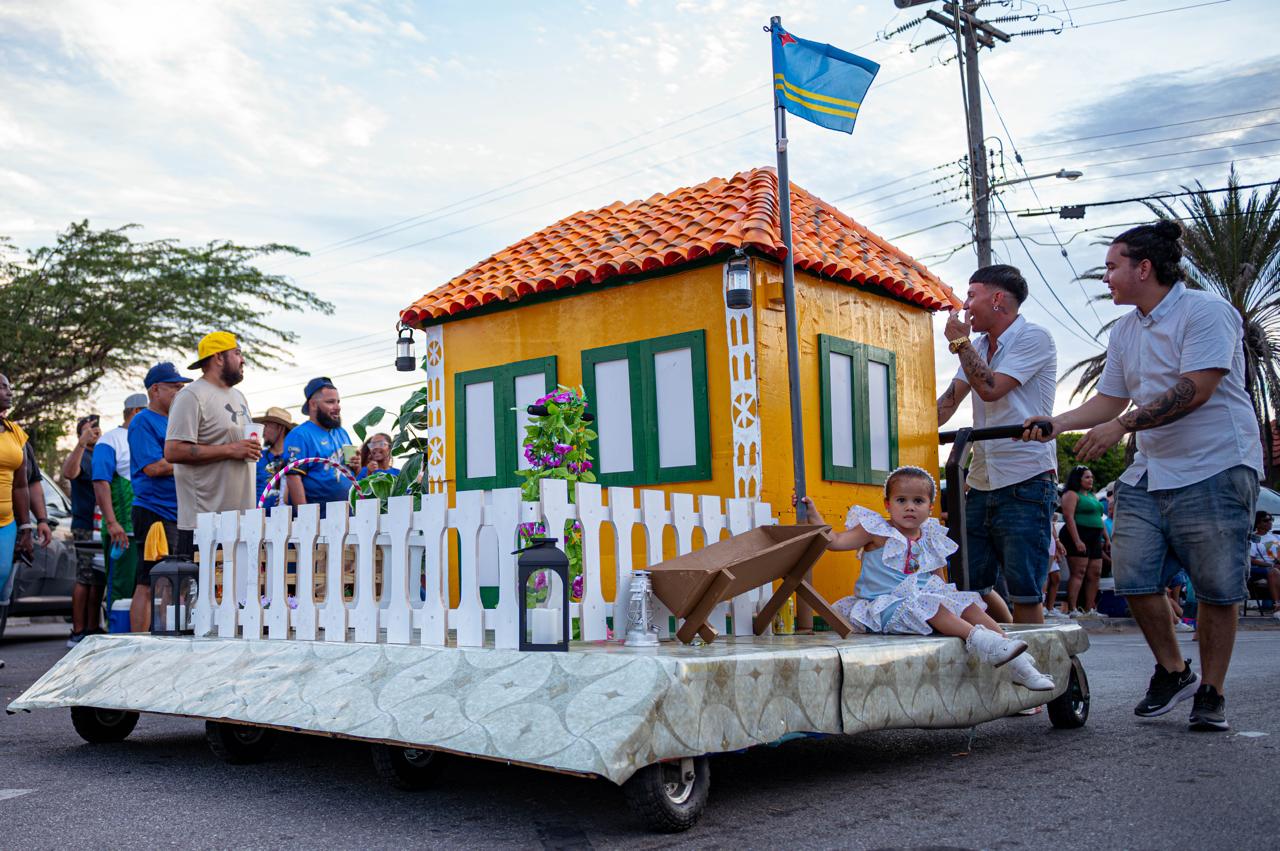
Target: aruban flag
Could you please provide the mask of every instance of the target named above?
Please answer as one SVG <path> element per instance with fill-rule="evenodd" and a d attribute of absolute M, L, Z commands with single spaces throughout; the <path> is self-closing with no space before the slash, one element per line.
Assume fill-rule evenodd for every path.
<path fill-rule="evenodd" d="M 862 101 L 880 66 L 876 63 L 826 44 L 798 38 L 783 30 L 779 24 L 772 27 L 772 49 L 775 91 L 778 102 L 790 113 L 826 128 L 851 133 Z"/>

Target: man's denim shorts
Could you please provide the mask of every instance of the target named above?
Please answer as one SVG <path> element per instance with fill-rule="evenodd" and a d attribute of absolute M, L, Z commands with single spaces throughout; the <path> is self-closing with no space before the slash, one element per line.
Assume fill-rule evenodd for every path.
<path fill-rule="evenodd" d="M 1222 606 L 1246 601 L 1250 538 L 1259 486 L 1257 472 L 1249 466 L 1236 466 L 1195 484 L 1167 490 L 1148 491 L 1146 474 L 1135 487 L 1117 481 L 1112 557 L 1116 594 L 1128 596 L 1162 593 L 1179 570 L 1187 571 L 1197 601 Z"/>
<path fill-rule="evenodd" d="M 1052 514 L 1056 498 L 1056 485 L 1050 474 L 1046 473 L 999 489 L 984 491 L 971 488 L 966 496 L 966 520 L 970 589 L 984 594 L 996 586 L 998 571 L 1002 567 L 1010 602 L 1026 604 L 1043 602 L 1043 590 L 1048 577 Z"/>

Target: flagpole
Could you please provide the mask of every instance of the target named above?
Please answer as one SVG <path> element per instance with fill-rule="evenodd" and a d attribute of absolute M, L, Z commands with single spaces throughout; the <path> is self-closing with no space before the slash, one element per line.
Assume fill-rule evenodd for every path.
<path fill-rule="evenodd" d="M 789 383 L 794 485 L 796 500 L 796 523 L 806 523 L 807 512 L 802 499 L 807 496 L 797 322 L 797 312 L 795 296 L 794 261 L 786 130 L 786 111 L 775 86 L 775 135 L 777 158 L 779 213 L 781 231 L 786 253 L 783 263 L 783 283 Z M 812 630 L 812 610 L 805 601 L 797 599 L 796 630 Z M 771 33 L 781 26 L 780 16 L 773 16 L 771 20 Z M 773 75 L 779 73 L 775 63 L 773 67 Z"/>

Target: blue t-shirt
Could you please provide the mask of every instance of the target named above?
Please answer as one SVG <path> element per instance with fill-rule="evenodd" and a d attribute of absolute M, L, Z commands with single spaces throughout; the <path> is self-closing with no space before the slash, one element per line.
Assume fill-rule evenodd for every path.
<path fill-rule="evenodd" d="M 70 482 L 72 511 L 72 529 L 92 529 L 94 512 L 96 501 L 92 481 L 94 447 L 86 447 L 81 457 L 79 474 Z"/>
<path fill-rule="evenodd" d="M 168 418 L 147 408 L 138 412 L 130 423 L 128 431 L 132 485 L 134 493 L 134 505 L 145 508 L 176 524 L 178 515 L 176 489 L 173 475 L 153 477 L 143 472 L 143 468 L 162 459 Z"/>
<path fill-rule="evenodd" d="M 92 464 L 91 473 L 93 481 L 112 481 L 116 474 L 117 457 L 114 446 L 107 444 L 101 444 L 95 448 Z"/>
<path fill-rule="evenodd" d="M 362 480 L 370 474 L 367 467 L 362 467 L 357 475 L 357 480 Z M 393 467 L 386 470 L 379 470 L 375 472 L 385 472 L 390 474 L 393 476 L 397 476 L 400 472 L 398 468 Z"/>
<path fill-rule="evenodd" d="M 329 459 L 340 467 L 342 459 L 342 447 L 353 443 L 344 428 L 326 429 L 309 420 L 290 431 L 285 439 L 284 454 L 290 462 L 299 458 L 316 457 Z M 290 475 L 301 471 L 306 502 L 323 504 L 332 501 L 346 500 L 352 483 L 337 467 L 314 462 L 299 466 Z"/>
<path fill-rule="evenodd" d="M 255 501 L 261 497 L 271 479 L 285 463 L 285 453 L 283 449 L 281 454 L 272 453 L 269 448 L 264 448 L 262 453 L 257 463 Z M 284 485 L 282 479 L 267 496 L 263 503 L 263 508 L 272 508 L 279 504 L 280 492 Z"/>

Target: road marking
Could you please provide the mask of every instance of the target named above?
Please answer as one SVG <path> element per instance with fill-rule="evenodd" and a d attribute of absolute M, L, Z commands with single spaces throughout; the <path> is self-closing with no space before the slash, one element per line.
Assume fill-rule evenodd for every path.
<path fill-rule="evenodd" d="M 31 789 L 0 789 L 0 801 L 6 800 L 22 796 L 35 791 Z"/>
<path fill-rule="evenodd" d="M 1236 734 L 1238 737 L 1257 738 L 1268 736 L 1269 734 L 1265 732 L 1255 731 L 1244 731 Z"/>

